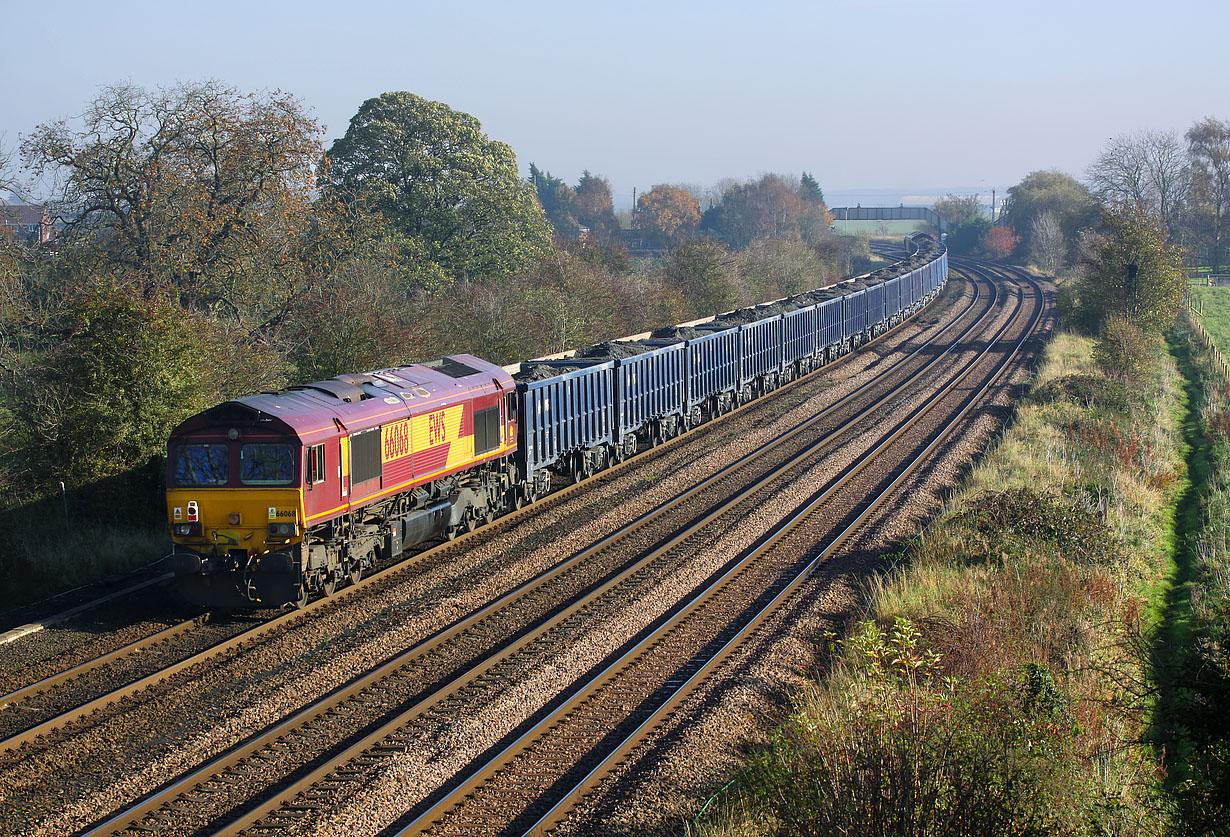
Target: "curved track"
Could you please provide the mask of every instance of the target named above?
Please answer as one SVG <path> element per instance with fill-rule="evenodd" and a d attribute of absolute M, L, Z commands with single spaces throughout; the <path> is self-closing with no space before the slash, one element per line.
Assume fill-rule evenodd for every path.
<path fill-rule="evenodd" d="M 233 833 L 236 829 L 265 817 L 273 817 L 260 828 L 277 830 L 274 823 L 281 821 L 293 824 L 305 819 L 310 820 L 319 809 L 327 810 L 332 806 L 327 797 L 333 794 L 347 795 L 345 788 L 364 781 L 362 777 L 380 769 L 386 759 L 403 751 L 404 744 L 388 743 L 393 729 L 405 727 L 408 716 L 426 717 L 432 707 L 442 707 L 446 716 L 463 706 L 453 697 L 462 690 L 455 682 L 437 678 L 438 686 L 431 690 L 418 689 L 419 699 L 413 701 L 414 687 L 406 688 L 386 685 L 375 687 L 374 683 L 383 678 L 397 679 L 392 673 L 395 663 L 399 665 L 410 659 L 426 660 L 444 640 L 428 648 L 429 642 L 410 650 L 403 660 L 390 661 L 378 677 L 367 677 L 365 684 L 349 690 L 352 695 L 374 688 L 366 697 L 338 699 L 319 713 L 316 706 L 259 737 L 263 739 L 283 738 L 280 749 L 320 752 L 322 744 L 327 756 L 304 759 L 302 753 L 288 760 L 273 754 L 258 755 L 259 749 L 245 748 L 233 751 L 203 771 L 198 771 L 165 788 L 163 793 L 149 800 L 154 809 L 161 808 L 161 814 L 146 823 L 159 822 L 162 830 L 174 823 L 174 831 L 191 832 L 214 821 L 214 828 L 231 819 L 221 833 Z M 648 567 L 658 567 L 669 562 L 672 549 L 709 525 L 716 523 L 719 530 L 731 527 L 730 519 L 749 516 L 749 508 L 765 504 L 767 495 L 762 496 L 761 491 L 777 479 L 776 494 L 781 495 L 784 486 L 797 484 L 803 461 L 819 459 L 830 444 L 821 441 L 825 431 L 818 429 L 823 423 L 820 415 L 791 429 L 773 446 L 774 450 L 788 445 L 788 441 L 797 441 L 789 453 L 782 453 L 776 467 L 749 482 L 718 491 L 725 496 L 727 508 L 712 507 L 706 521 L 691 509 L 683 527 L 674 522 L 676 537 L 663 539 L 661 532 L 656 533 L 662 548 L 641 553 L 641 560 L 606 578 L 588 581 L 589 592 L 569 601 L 564 593 L 557 594 L 555 605 L 539 600 L 537 612 L 556 615 L 547 619 L 539 618 L 537 628 L 523 623 L 508 634 L 518 638 L 506 643 L 501 658 L 487 657 L 476 665 L 470 664 L 470 681 L 490 687 L 492 677 L 500 678 L 506 675 L 493 675 L 502 664 L 505 669 L 516 665 L 506 661 L 520 651 L 555 634 L 563 634 L 570 619 L 574 620 L 573 633 L 594 615 L 586 611 L 604 597 L 617 602 L 629 598 L 627 594 L 618 594 L 613 592 L 637 584 L 638 574 L 645 575 Z M 868 418 L 868 404 L 852 405 L 858 399 L 850 398 L 825 410 L 822 416 L 833 419 L 827 430 L 829 436 L 846 434 L 847 439 L 860 434 L 865 435 L 877 424 L 878 418 Z M 312 712 L 318 727 L 331 728 L 335 739 L 338 726 L 358 728 L 350 737 L 342 736 L 342 744 L 331 745 L 321 739 L 303 746 L 290 742 L 286 735 L 292 727 L 307 728 L 314 722 L 306 717 Z M 892 387 L 882 381 L 880 397 L 872 401 L 876 410 L 906 411 L 900 402 L 919 399 L 917 393 L 910 395 L 902 380 Z M 487 613 L 477 614 L 451 633 L 458 636 L 484 619 L 497 623 L 509 620 L 508 611 L 499 610 L 517 597 L 523 601 L 532 597 L 527 591 L 507 595 L 501 602 L 493 602 Z M 914 379 L 925 368 L 933 368 L 946 356 L 933 350 L 929 358 L 921 347 L 910 362 L 903 362 L 894 367 L 897 377 Z M 286 779 L 271 786 L 265 780 L 263 789 L 255 789 L 257 803 L 235 804 L 235 798 L 251 791 L 241 776 L 285 771 L 287 763 L 291 766 Z M 382 724 L 367 719 L 365 710 L 352 708 L 366 705 L 378 709 L 392 703 L 405 704 L 412 706 L 409 711 L 396 713 Z M 145 816 L 150 806 L 143 806 L 101 825 L 97 833 L 112 833 Z M 596 546 L 575 556 L 577 565 L 601 564 L 593 557 L 601 550 Z M 481 640 L 461 643 L 472 649 L 489 648 L 500 641 L 488 634 Z M 709 482 L 694 487 L 690 496 L 699 496 L 706 489 L 721 483 L 727 476 L 715 475 Z M 844 482 L 848 484 L 859 474 L 864 481 L 866 465 L 847 468 Z M 442 664 L 437 656 L 436 670 L 465 667 L 455 655 Z M 399 676 L 404 682 L 420 679 L 426 671 L 421 667 Z M 211 778 L 224 761 L 231 762 L 225 768 L 237 770 L 221 778 Z M 771 451 L 763 450 L 746 461 L 765 463 Z M 843 423 L 835 415 L 843 404 L 849 408 Z M 280 809 L 283 800 L 292 800 L 302 790 L 306 796 Z M 681 496 L 669 506 L 676 509 L 686 505 L 686 498 Z M 637 528 L 649 525 L 666 511 L 648 517 Z M 360 724 L 348 724 L 345 716 L 360 716 Z M 222 789 L 242 785 L 244 790 L 233 794 Z M 768 575 L 780 578 L 785 570 L 777 569 Z M 629 536 L 630 528 L 616 540 L 623 543 Z M 584 586 L 575 581 L 561 586 L 574 588 Z M 984 303 L 984 316 L 996 309 Z M 343 767 L 340 771 L 332 769 L 341 764 L 356 765 L 360 767 Z M 540 588 L 548 584 L 550 579 L 545 578 L 535 586 Z M 727 473 L 732 474 L 744 468 L 745 463 Z M 641 579 L 642 589 L 653 582 Z M 321 789 L 331 785 L 336 786 L 329 793 Z M 951 374 L 937 376 L 951 380 Z M 294 768 L 296 759 L 303 767 Z M 762 571 L 757 577 L 764 583 Z M 351 709 L 340 709 L 347 704 Z M 552 576 L 558 578 L 563 572 Z"/>

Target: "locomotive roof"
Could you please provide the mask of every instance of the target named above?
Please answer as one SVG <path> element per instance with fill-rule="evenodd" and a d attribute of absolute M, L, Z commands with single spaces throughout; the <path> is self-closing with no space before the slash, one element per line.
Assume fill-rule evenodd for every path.
<path fill-rule="evenodd" d="M 513 387 L 511 376 L 501 368 L 471 355 L 462 354 L 444 357 L 422 363 L 338 376 L 334 378 L 228 401 L 186 420 L 175 429 L 173 436 L 227 424 L 264 425 L 283 433 L 292 433 L 308 444 L 314 443 L 314 438 L 337 432 L 338 425 L 353 433 L 442 407 L 458 400 Z"/>

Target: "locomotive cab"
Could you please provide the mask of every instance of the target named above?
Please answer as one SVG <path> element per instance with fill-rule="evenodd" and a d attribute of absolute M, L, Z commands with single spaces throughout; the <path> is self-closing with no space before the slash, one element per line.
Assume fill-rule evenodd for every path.
<path fill-rule="evenodd" d="M 179 588 L 186 599 L 199 604 L 250 606 L 253 601 L 283 602 L 297 598 L 297 547 L 302 542 L 303 520 L 304 446 L 290 428 L 258 427 L 257 416 L 221 414 L 199 416 L 194 427 L 180 427 L 168 445 L 167 514 L 174 549 L 169 563 L 179 576 Z"/>

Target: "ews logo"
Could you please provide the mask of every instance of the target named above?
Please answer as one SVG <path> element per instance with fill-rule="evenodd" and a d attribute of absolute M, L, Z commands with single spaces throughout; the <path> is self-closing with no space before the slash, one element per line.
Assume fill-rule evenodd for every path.
<path fill-rule="evenodd" d="M 433 413 L 428 416 L 428 434 L 429 446 L 435 446 L 444 443 L 448 440 L 448 433 L 445 420 L 445 411 L 441 410 Z"/>

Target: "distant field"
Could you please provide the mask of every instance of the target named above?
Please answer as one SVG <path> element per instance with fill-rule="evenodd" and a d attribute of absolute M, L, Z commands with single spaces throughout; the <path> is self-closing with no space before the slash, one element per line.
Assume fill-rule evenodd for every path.
<path fill-rule="evenodd" d="M 1192 286 L 1191 291 L 1197 305 L 1204 309 L 1196 314 L 1214 341 L 1220 351 L 1225 355 L 1230 356 L 1230 287 Z"/>

